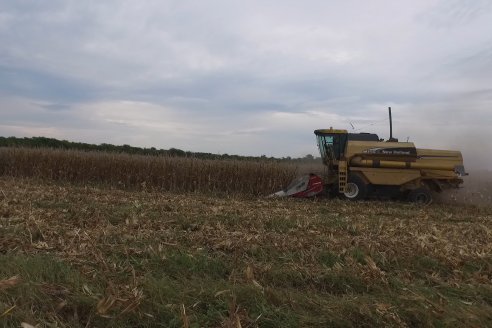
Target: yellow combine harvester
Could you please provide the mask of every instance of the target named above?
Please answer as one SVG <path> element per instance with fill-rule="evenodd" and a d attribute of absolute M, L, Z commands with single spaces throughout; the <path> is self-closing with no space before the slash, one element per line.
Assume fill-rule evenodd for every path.
<path fill-rule="evenodd" d="M 391 114 L 390 108 L 390 137 L 389 141 L 384 141 L 375 134 L 365 133 L 350 133 L 346 130 L 326 129 L 314 130 L 323 162 L 328 168 L 326 177 L 322 178 L 313 174 L 299 178 L 284 190 L 273 195 L 278 196 L 310 197 L 325 192 L 332 194 L 340 194 L 351 200 L 362 200 L 372 196 L 380 195 L 384 197 L 399 198 L 403 196 L 414 202 L 427 204 L 433 201 L 431 191 L 440 192 L 447 188 L 456 188 L 463 183 L 462 176 L 467 175 L 464 170 L 462 154 L 458 151 L 425 149 L 418 149 L 412 142 L 400 142 L 392 137 Z"/>

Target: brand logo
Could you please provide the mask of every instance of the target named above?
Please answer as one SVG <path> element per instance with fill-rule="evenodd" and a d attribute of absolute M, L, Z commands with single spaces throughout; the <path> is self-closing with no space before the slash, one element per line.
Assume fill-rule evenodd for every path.
<path fill-rule="evenodd" d="M 416 151 L 415 148 L 371 148 L 363 151 L 363 153 L 371 154 L 386 155 L 404 155 L 408 156 L 412 155 L 416 155 Z"/>

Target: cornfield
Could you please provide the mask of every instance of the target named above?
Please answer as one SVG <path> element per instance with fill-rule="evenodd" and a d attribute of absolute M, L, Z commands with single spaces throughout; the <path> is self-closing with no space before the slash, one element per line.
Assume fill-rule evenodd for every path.
<path fill-rule="evenodd" d="M 296 172 L 296 166 L 268 161 L 253 162 L 249 161 L 210 160 L 190 158 L 172 157 L 162 157 L 95 152 L 46 149 L 16 148 L 0 148 L 0 175 L 16 177 L 25 177 L 67 182 L 104 185 L 129 190 L 142 190 L 184 192 L 202 192 L 259 195 L 270 193 L 279 190 L 292 180 Z"/>

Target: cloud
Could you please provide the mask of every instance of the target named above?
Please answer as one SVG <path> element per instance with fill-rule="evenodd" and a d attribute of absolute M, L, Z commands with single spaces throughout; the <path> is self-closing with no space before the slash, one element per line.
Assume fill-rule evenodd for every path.
<path fill-rule="evenodd" d="M 440 1 L 435 4 L 427 11 L 419 16 L 420 19 L 433 28 L 443 29 L 447 29 L 470 24 L 486 15 L 492 7 L 490 1 L 486 0 L 449 0 L 445 1 Z"/>
<path fill-rule="evenodd" d="M 0 109 L 1 118 L 0 134 L 31 135 L 39 134 L 96 143 L 108 142 L 212 152 L 252 155 L 299 156 L 317 152 L 312 130 L 329 127 L 371 130 L 387 138 L 386 108 L 392 105 L 395 116 L 395 131 L 402 140 L 408 136 L 422 147 L 452 147 L 461 149 L 478 167 L 490 167 L 492 148 L 486 144 L 476 148 L 473 141 L 490 139 L 492 93 L 487 86 L 492 84 L 492 33 L 489 28 L 492 12 L 488 1 L 442 0 L 402 2 L 373 1 L 369 3 L 353 0 L 335 3 L 322 1 L 237 1 L 215 0 L 207 2 L 175 1 L 139 1 L 102 1 L 4 2 L 0 4 Z"/>

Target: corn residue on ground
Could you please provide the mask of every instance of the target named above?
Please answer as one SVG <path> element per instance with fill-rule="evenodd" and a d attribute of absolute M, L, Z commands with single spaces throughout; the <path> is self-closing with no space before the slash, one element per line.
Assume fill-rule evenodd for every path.
<path fill-rule="evenodd" d="M 165 193 L 103 189 L 4 177 L 0 181 L 0 324 L 6 327 L 18 327 L 23 323 L 40 327 L 288 327 L 361 326 L 492 326 L 492 208 L 439 204 L 423 207 L 402 203 L 380 202 L 353 203 L 335 200 L 266 199 L 254 197 L 221 197 L 189 193 Z"/>

